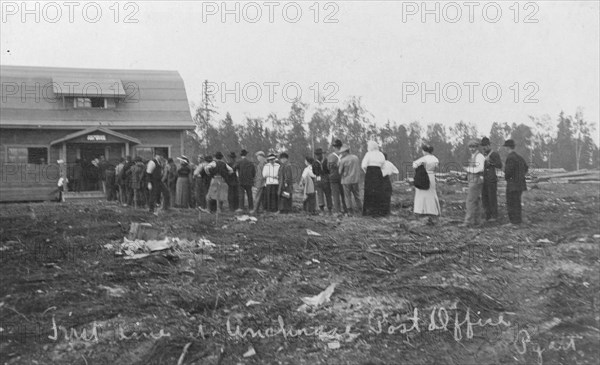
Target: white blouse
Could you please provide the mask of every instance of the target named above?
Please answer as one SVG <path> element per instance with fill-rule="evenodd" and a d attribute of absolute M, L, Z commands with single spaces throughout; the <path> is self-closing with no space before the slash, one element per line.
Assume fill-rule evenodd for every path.
<path fill-rule="evenodd" d="M 278 175 L 280 165 L 276 163 L 275 164 L 267 163 L 263 168 L 262 172 L 263 176 L 266 180 L 266 185 L 277 185 L 279 184 Z"/>
<path fill-rule="evenodd" d="M 425 155 L 413 162 L 413 168 L 416 168 L 415 169 L 420 165 L 424 165 L 428 173 L 434 173 L 435 169 L 438 165 L 439 164 L 439 160 L 433 155 Z"/>
<path fill-rule="evenodd" d="M 365 172 L 367 169 L 367 167 L 372 166 L 383 168 L 384 165 L 386 161 L 385 157 L 383 153 L 379 151 L 371 151 L 366 153 L 362 161 L 361 167 Z"/>
<path fill-rule="evenodd" d="M 382 169 L 382 174 L 385 178 L 385 176 L 389 176 L 393 174 L 399 174 L 399 171 L 394 164 L 393 165 L 390 161 L 386 160 Z"/>
<path fill-rule="evenodd" d="M 314 173 L 313 172 L 312 166 L 307 166 L 303 171 L 302 175 L 302 179 L 304 179 L 308 177 L 314 178 L 316 177 Z"/>

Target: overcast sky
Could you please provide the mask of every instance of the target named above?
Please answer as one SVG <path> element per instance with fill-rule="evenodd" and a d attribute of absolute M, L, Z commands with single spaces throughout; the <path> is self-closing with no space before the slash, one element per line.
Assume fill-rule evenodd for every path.
<path fill-rule="evenodd" d="M 245 116 L 265 116 L 270 112 L 287 115 L 290 105 L 284 97 L 293 98 L 299 84 L 303 101 L 314 103 L 316 89 L 333 105 L 352 96 L 362 96 L 364 104 L 380 125 L 390 120 L 402 123 L 418 120 L 424 123 L 439 122 L 450 125 L 460 120 L 475 123 L 482 134 L 487 134 L 492 122 L 528 122 L 528 115 L 550 114 L 554 120 L 561 109 L 571 115 L 582 105 L 586 119 L 598 123 L 600 112 L 599 1 L 557 1 L 521 2 L 515 7 L 513 2 L 476 2 L 472 6 L 463 3 L 429 2 L 428 8 L 434 12 L 425 16 L 420 2 L 362 1 L 314 2 L 237 2 L 239 23 L 236 19 L 235 2 L 226 5 L 232 12 L 223 20 L 224 10 L 220 2 L 165 1 L 107 2 L 78 2 L 71 8 L 60 1 L 52 4 L 31 2 L 28 7 L 33 13 L 24 15 L 20 2 L 2 1 L 1 62 L 5 65 L 178 70 L 184 80 L 190 103 L 200 103 L 203 79 L 234 91 L 229 95 L 216 90 L 217 106 L 222 115 L 228 110 L 238 123 Z M 434 90 L 438 82 L 440 100 L 436 103 L 434 94 L 423 95 L 423 88 Z M 261 96 L 256 95 L 256 85 L 260 86 Z M 236 82 L 240 101 L 236 102 Z M 269 90 L 275 91 L 270 101 Z"/>

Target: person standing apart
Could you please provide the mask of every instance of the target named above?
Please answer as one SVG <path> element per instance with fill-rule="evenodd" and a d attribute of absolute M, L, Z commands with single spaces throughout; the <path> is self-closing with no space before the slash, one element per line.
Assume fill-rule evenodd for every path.
<path fill-rule="evenodd" d="M 276 158 L 275 154 L 271 153 L 267 158 L 268 163 L 263 167 L 262 175 L 265 180 L 266 187 L 265 194 L 267 210 L 271 212 L 277 212 L 278 208 L 279 172 L 280 165 L 275 162 Z"/>
<path fill-rule="evenodd" d="M 399 170 L 389 161 L 386 153 L 383 154 L 386 160 L 382 170 L 382 174 L 384 179 L 385 193 L 385 204 L 383 210 L 384 215 L 388 216 L 391 212 L 391 198 L 393 194 L 392 177 L 395 174 L 399 174 Z"/>
<path fill-rule="evenodd" d="M 150 192 L 150 196 L 149 209 L 150 213 L 153 213 L 162 193 L 163 199 L 163 209 L 168 211 L 170 204 L 170 195 L 168 189 L 162 180 L 162 165 L 163 157 L 157 154 L 154 158 L 149 161 L 146 167 L 146 173 L 148 184 L 148 189 Z"/>
<path fill-rule="evenodd" d="M 521 200 L 522 192 L 527 190 L 525 177 L 528 171 L 528 166 L 524 159 L 515 152 L 515 144 L 514 140 L 510 139 L 504 142 L 503 147 L 506 147 L 509 151 L 508 155 L 505 162 L 505 178 L 507 182 L 506 193 L 508 217 L 511 224 L 518 225 L 522 223 L 522 207 Z"/>
<path fill-rule="evenodd" d="M 365 173 L 363 215 L 365 216 L 369 215 L 375 217 L 385 216 L 384 210 L 385 202 L 384 181 L 382 171 L 382 169 L 385 163 L 385 157 L 381 151 L 380 153 L 378 143 L 374 141 L 369 141 L 367 145 L 368 151 L 363 158 L 361 166 Z"/>
<path fill-rule="evenodd" d="M 313 172 L 316 176 L 315 181 L 318 204 L 321 212 L 324 212 L 324 208 L 326 203 L 329 212 L 331 215 L 332 209 L 332 203 L 331 188 L 329 180 L 329 170 L 327 164 L 327 160 L 324 156 L 323 151 L 320 147 L 315 150 L 315 161 L 313 165 Z"/>
<path fill-rule="evenodd" d="M 190 190 L 191 186 L 190 182 L 190 178 L 192 171 L 189 165 L 189 160 L 186 156 L 182 156 L 177 158 L 179 159 L 181 165 L 177 172 L 175 204 L 176 207 L 185 208 L 190 208 Z"/>
<path fill-rule="evenodd" d="M 434 148 L 430 145 L 424 143 L 421 147 L 423 155 L 422 157 L 413 162 L 413 168 L 423 165 L 427 172 L 430 184 L 429 189 L 425 190 L 415 188 L 414 208 L 413 210 L 415 214 L 426 216 L 429 216 L 429 223 L 433 224 L 432 216 L 439 216 L 441 212 L 438 196 L 437 197 L 435 170 L 439 166 L 439 161 L 433 154 Z"/>
<path fill-rule="evenodd" d="M 327 161 L 329 172 L 329 179 L 333 203 L 333 211 L 335 214 L 346 212 L 347 209 L 344 197 L 344 193 L 341 182 L 341 177 L 339 173 L 339 165 L 340 157 L 339 152 L 342 146 L 342 142 L 338 138 L 332 145 L 334 151 L 328 156 Z"/>
<path fill-rule="evenodd" d="M 347 200 L 348 212 L 356 215 L 361 214 L 363 209 L 361 200 L 359 183 L 360 179 L 360 165 L 359 158 L 355 155 L 350 153 L 350 149 L 348 145 L 341 147 L 340 151 L 341 157 L 339 165 L 339 173 L 341 177 L 341 182 L 344 192 L 344 196 Z"/>
<path fill-rule="evenodd" d="M 463 225 L 461 226 L 470 226 L 479 225 L 482 217 L 482 205 L 483 175 L 485 164 L 485 157 L 479 152 L 479 141 L 475 140 L 470 140 L 469 145 L 470 157 L 468 165 L 465 169 L 467 171 L 468 189 L 466 201 L 466 213 Z"/>
<path fill-rule="evenodd" d="M 304 169 L 301 177 L 300 186 L 303 190 L 303 210 L 309 214 L 316 214 L 316 199 L 315 180 L 316 176 L 313 172 L 314 159 L 310 157 L 306 157 L 305 160 L 305 169 Z"/>
<path fill-rule="evenodd" d="M 496 169 L 502 169 L 502 162 L 499 153 L 492 150 L 489 138 L 483 137 L 481 141 L 481 145 L 485 159 L 483 178 L 482 199 L 483 208 L 485 213 L 485 219 L 492 222 L 497 220 L 498 216 L 497 191 L 497 180 Z"/>
<path fill-rule="evenodd" d="M 289 157 L 287 153 L 284 152 L 280 154 L 279 159 L 281 163 L 278 173 L 279 188 L 278 192 L 279 202 L 279 213 L 290 213 L 292 210 L 293 186 L 293 173 L 291 164 L 289 162 Z"/>
<path fill-rule="evenodd" d="M 254 201 L 255 205 L 253 211 L 252 209 L 252 214 L 257 214 L 261 205 L 266 212 L 267 209 L 265 191 L 265 179 L 263 176 L 263 170 L 267 162 L 264 151 L 260 151 L 255 154 L 258 162 L 257 169 L 256 167 L 257 172 L 254 179 L 254 186 L 256 189 L 256 193 Z"/>
<path fill-rule="evenodd" d="M 248 203 L 248 211 L 253 211 L 254 207 L 252 192 L 252 188 L 256 174 L 256 167 L 247 157 L 248 152 L 244 149 L 240 152 L 241 158 L 234 167 L 234 171 L 239 175 L 239 201 L 238 212 L 244 211 L 245 197 L 247 197 Z"/>

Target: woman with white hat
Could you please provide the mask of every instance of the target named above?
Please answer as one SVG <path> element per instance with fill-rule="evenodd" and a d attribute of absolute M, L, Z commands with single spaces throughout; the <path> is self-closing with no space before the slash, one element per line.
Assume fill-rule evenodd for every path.
<path fill-rule="evenodd" d="M 263 176 L 266 180 L 266 192 L 265 196 L 267 204 L 267 210 L 273 212 L 277 212 L 279 207 L 278 206 L 279 201 L 278 197 L 279 187 L 279 171 L 280 165 L 276 161 L 276 156 L 274 153 L 270 153 L 267 158 L 267 164 L 263 168 L 262 172 Z"/>
<path fill-rule="evenodd" d="M 190 204 L 190 175 L 192 174 L 192 170 L 189 166 L 189 160 L 186 156 L 182 156 L 177 158 L 180 162 L 180 166 L 177 172 L 176 192 L 175 197 L 175 207 L 184 208 L 189 208 Z"/>

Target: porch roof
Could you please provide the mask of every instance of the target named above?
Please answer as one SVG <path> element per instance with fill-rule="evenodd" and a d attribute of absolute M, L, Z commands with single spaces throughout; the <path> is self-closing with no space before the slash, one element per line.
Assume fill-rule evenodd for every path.
<path fill-rule="evenodd" d="M 134 144 L 141 144 L 140 140 L 122 133 L 116 132 L 107 128 L 99 127 L 92 127 L 73 133 L 69 134 L 59 139 L 53 141 L 49 144 L 52 145 L 67 142 L 70 140 L 95 132 L 101 132 L 107 134 Z"/>

